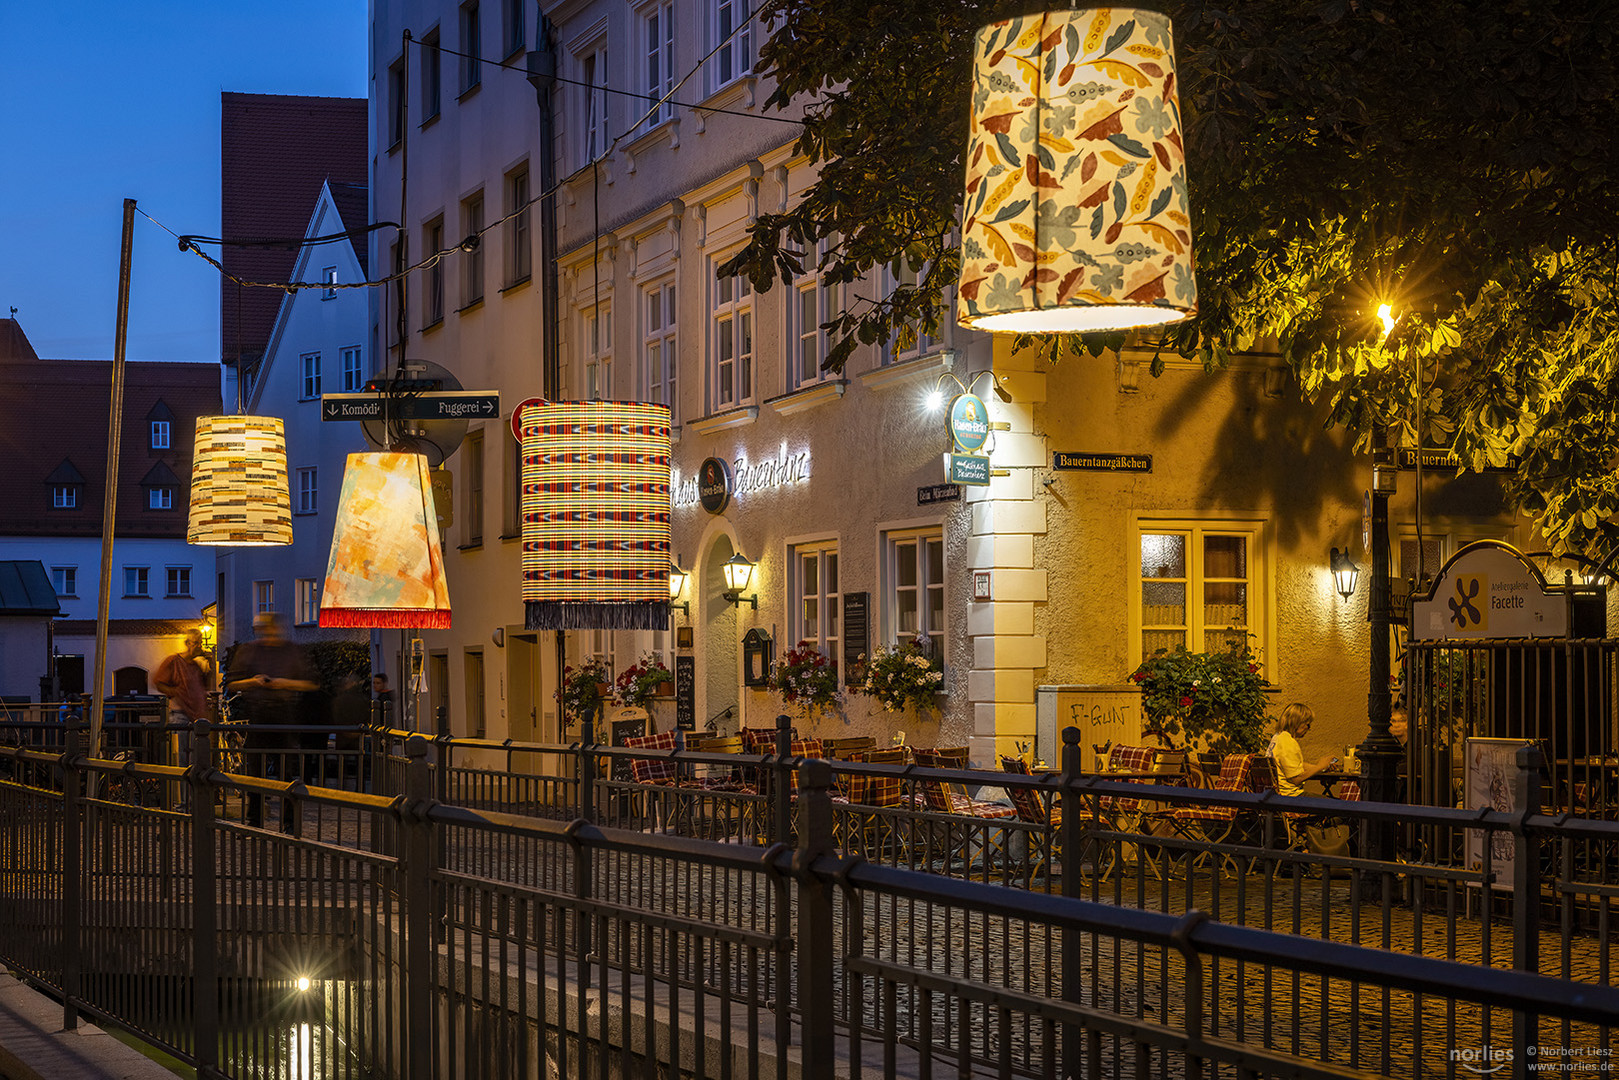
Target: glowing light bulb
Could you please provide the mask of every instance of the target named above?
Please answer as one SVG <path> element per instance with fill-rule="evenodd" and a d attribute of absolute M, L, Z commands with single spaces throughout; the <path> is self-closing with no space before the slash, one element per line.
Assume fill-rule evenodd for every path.
<path fill-rule="evenodd" d="M 925 403 L 926 410 L 930 412 L 936 412 L 943 407 L 944 399 L 944 395 L 939 389 L 935 388 L 928 393 Z"/>
<path fill-rule="evenodd" d="M 299 992 L 308 992 L 311 986 L 311 980 L 306 976 L 300 976 L 296 981 L 296 986 Z"/>
<path fill-rule="evenodd" d="M 1383 325 L 1383 334 L 1385 338 L 1391 333 L 1395 325 L 1395 320 L 1392 314 L 1392 310 L 1391 305 L 1387 303 L 1379 304 L 1377 315 Z"/>

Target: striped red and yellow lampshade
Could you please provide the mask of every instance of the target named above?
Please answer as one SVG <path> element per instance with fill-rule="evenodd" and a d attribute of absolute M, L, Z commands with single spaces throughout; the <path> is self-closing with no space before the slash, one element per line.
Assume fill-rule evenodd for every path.
<path fill-rule="evenodd" d="M 519 415 L 522 456 L 522 590 L 528 629 L 666 629 L 669 615 L 670 409 L 661 404 L 601 401 L 544 402 L 524 406 Z"/>
<path fill-rule="evenodd" d="M 238 415 L 198 416 L 196 423 L 187 538 L 190 544 L 222 546 L 266 546 L 291 544 L 293 540 L 283 420 L 273 417 Z"/>
<path fill-rule="evenodd" d="M 1183 140 L 1170 19 L 1156 12 L 1125 7 L 1035 13 L 992 23 L 980 29 L 976 42 L 962 232 L 959 321 L 977 329 L 1026 333 L 1092 332 L 1171 324 L 1194 316 L 1197 309 Z"/>
<path fill-rule="evenodd" d="M 423 455 L 393 451 L 348 454 L 319 614 L 321 627 L 449 629 L 451 612 L 436 514 L 432 506 L 428 459 Z"/>

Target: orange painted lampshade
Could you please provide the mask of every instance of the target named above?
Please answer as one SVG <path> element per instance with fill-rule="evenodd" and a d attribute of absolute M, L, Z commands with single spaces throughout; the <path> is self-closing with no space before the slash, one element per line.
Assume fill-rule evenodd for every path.
<path fill-rule="evenodd" d="M 293 539 L 283 421 L 279 418 L 242 415 L 198 416 L 196 423 L 187 538 L 191 544 L 223 546 L 266 546 L 291 544 Z"/>
<path fill-rule="evenodd" d="M 451 624 L 451 611 L 436 515 L 432 506 L 428 461 L 424 455 L 394 452 L 348 454 L 319 615 L 322 627 L 350 627 L 448 629 Z"/>
<path fill-rule="evenodd" d="M 667 629 L 670 604 L 670 409 L 661 404 L 601 401 L 545 402 L 523 407 L 519 419 L 522 443 L 522 590 L 528 629 Z"/>
<path fill-rule="evenodd" d="M 977 329 L 1027 333 L 1089 332 L 1171 324 L 1194 316 L 1197 307 L 1182 134 L 1170 20 L 1156 12 L 1121 7 L 1034 14 L 992 23 L 977 34 L 962 232 L 959 322 Z"/>

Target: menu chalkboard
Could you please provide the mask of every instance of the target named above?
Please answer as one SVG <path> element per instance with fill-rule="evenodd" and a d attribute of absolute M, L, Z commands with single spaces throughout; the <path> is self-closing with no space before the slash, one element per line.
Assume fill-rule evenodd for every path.
<path fill-rule="evenodd" d="M 676 729 L 683 731 L 692 731 L 696 730 L 695 715 L 695 658 L 687 655 L 675 656 L 675 697 Z"/>
<path fill-rule="evenodd" d="M 865 592 L 843 593 L 842 600 L 843 642 L 843 675 L 846 686 L 864 681 L 864 658 L 869 652 L 869 593 Z"/>

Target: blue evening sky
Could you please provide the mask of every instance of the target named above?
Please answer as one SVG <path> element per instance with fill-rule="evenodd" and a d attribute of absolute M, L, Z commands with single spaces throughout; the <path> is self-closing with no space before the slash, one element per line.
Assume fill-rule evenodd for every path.
<path fill-rule="evenodd" d="M 367 96 L 367 0 L 278 0 L 271 4 L 230 0 L 83 0 L 79 2 L 0 0 L 0 290 L 0 319 L 12 309 L 41 357 L 103 359 L 113 356 L 123 199 L 135 198 L 139 208 L 178 233 L 219 234 L 219 104 L 221 91 L 357 97 Z M 194 254 L 180 254 L 172 237 L 138 214 L 135 219 L 127 355 L 132 360 L 218 361 L 218 273 Z"/>

